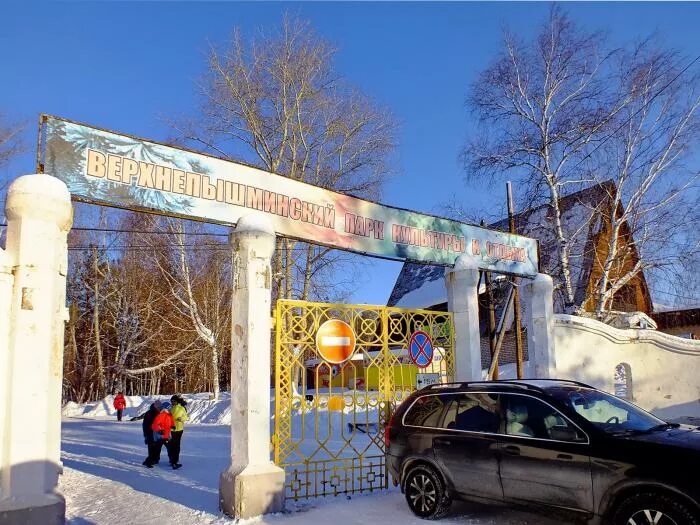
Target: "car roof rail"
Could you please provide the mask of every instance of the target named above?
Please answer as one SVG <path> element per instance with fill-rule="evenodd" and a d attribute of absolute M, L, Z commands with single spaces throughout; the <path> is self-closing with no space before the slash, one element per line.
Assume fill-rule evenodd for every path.
<path fill-rule="evenodd" d="M 506 385 L 527 390 L 543 391 L 542 387 L 527 381 L 547 382 L 569 384 L 590 388 L 594 388 L 589 385 L 575 380 L 550 378 L 525 378 L 523 379 L 503 379 L 488 381 L 484 380 L 480 381 L 435 383 L 424 388 L 427 390 L 475 387 L 473 386 L 491 387 L 501 385 Z"/>
<path fill-rule="evenodd" d="M 512 387 L 518 387 L 524 389 L 528 389 L 541 390 L 533 385 L 515 382 L 516 380 L 499 380 L 489 381 L 483 380 L 481 381 L 458 382 L 436 383 L 426 386 L 423 390 L 431 390 L 442 389 L 457 388 L 480 387 L 490 387 L 497 386 L 500 384 L 506 384 Z"/>
<path fill-rule="evenodd" d="M 532 381 L 543 382 L 562 383 L 573 384 L 590 388 L 594 388 L 590 385 L 576 380 L 567 379 L 553 378 L 524 378 L 519 380 L 511 379 L 513 380 L 503 380 L 506 381 Z"/>

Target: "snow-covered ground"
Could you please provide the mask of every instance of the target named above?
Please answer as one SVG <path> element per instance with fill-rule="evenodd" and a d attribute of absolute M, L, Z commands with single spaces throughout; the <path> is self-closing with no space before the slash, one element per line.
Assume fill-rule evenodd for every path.
<path fill-rule="evenodd" d="M 187 409 L 190 423 L 220 424 L 225 425 L 230 424 L 230 393 L 222 392 L 219 400 L 210 399 L 210 393 L 186 394 L 182 396 L 187 402 Z M 113 406 L 114 396 L 108 396 L 101 400 L 84 404 L 69 402 L 64 405 L 62 412 L 64 417 L 75 417 L 99 419 L 110 418 L 116 418 L 116 412 Z M 145 413 L 154 400 L 169 401 L 170 396 L 160 395 L 162 396 L 125 396 L 127 406 L 123 415 L 125 420 Z M 271 393 L 271 400 L 274 400 L 274 393 Z"/>
<path fill-rule="evenodd" d="M 210 525 L 229 524 L 233 522 L 218 512 L 218 474 L 229 465 L 230 429 L 229 425 L 193 424 L 187 426 L 183 437 L 181 461 L 184 467 L 174 472 L 167 465 L 167 456 L 164 449 L 161 464 L 150 470 L 140 465 L 146 453 L 139 421 L 117 423 L 115 418 L 97 414 L 100 409 L 94 408 L 86 412 L 94 417 L 87 418 L 85 409 L 80 408 L 81 418 L 64 417 L 62 434 L 62 459 L 65 468 L 60 480 L 60 488 L 66 498 L 68 523 L 72 525 L 129 525 L 133 524 Z M 401 494 L 394 490 L 380 494 L 320 499 L 303 504 L 289 505 L 288 513 L 251 520 L 263 524 L 295 525 L 305 523 L 327 523 L 330 515 L 338 525 L 376 523 L 401 523 L 407 525 L 417 525 L 425 522 L 414 517 L 409 511 Z M 474 525 L 562 525 L 561 520 L 551 521 L 539 516 L 508 510 L 499 510 L 456 504 L 451 515 L 440 523 L 447 525 L 467 524 Z"/>

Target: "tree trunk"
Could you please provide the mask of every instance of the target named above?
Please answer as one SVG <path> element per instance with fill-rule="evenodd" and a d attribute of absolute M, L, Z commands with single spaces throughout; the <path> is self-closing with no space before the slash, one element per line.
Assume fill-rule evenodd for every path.
<path fill-rule="evenodd" d="M 283 298 L 287 299 L 291 299 L 293 295 L 293 287 L 292 270 L 294 258 L 293 253 L 295 242 L 285 238 L 285 291 Z"/>
<path fill-rule="evenodd" d="M 308 243 L 306 253 L 306 260 L 304 278 L 301 299 L 305 301 L 308 300 L 310 288 L 312 273 L 313 246 L 314 245 L 309 244 Z"/>
<path fill-rule="evenodd" d="M 554 183 L 550 183 L 550 188 L 551 196 L 550 203 L 554 211 L 555 233 L 559 250 L 560 275 L 565 294 L 565 306 L 564 311 L 568 313 L 570 309 L 574 304 L 574 292 L 571 277 L 569 259 L 569 249 L 568 240 L 565 235 L 563 229 L 559 197 L 559 193 Z"/>
<path fill-rule="evenodd" d="M 106 380 L 103 362 L 103 354 L 101 344 L 100 323 L 99 319 L 100 314 L 99 307 L 99 285 L 96 280 L 94 287 L 93 323 L 93 327 L 98 371 L 98 396 L 103 398 L 106 394 Z"/>
<path fill-rule="evenodd" d="M 617 255 L 619 240 L 619 234 L 621 222 L 613 218 L 611 226 L 612 226 L 611 236 L 608 245 L 608 252 L 602 269 L 602 273 L 597 288 L 595 311 L 598 318 L 602 318 L 603 313 L 606 309 L 606 304 L 609 298 L 607 291 L 610 280 L 610 274 L 615 259 Z"/>
<path fill-rule="evenodd" d="M 218 360 L 219 362 L 219 351 L 217 345 L 210 345 L 210 356 L 212 371 L 211 375 L 212 379 L 213 392 L 214 400 L 218 400 L 220 396 L 220 382 Z"/>

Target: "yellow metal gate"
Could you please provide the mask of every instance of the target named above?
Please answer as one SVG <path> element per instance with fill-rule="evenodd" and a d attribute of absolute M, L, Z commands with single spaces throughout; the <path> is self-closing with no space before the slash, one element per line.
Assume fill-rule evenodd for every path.
<path fill-rule="evenodd" d="M 286 498 L 295 500 L 313 497 L 371 491 L 387 488 L 389 483 L 386 463 L 383 431 L 394 407 L 415 390 L 417 377 L 445 382 L 452 381 L 454 365 L 452 315 L 446 312 L 411 310 L 379 306 L 332 304 L 279 300 L 275 311 L 275 411 L 273 443 L 275 463 L 286 471 Z M 352 328 L 356 342 L 353 357 L 341 364 L 330 363 L 321 356 L 316 345 L 316 335 L 322 323 L 334 319 L 343 321 Z M 430 335 L 435 349 L 433 361 L 427 368 L 419 369 L 411 362 L 407 349 L 411 335 L 420 330 Z"/>

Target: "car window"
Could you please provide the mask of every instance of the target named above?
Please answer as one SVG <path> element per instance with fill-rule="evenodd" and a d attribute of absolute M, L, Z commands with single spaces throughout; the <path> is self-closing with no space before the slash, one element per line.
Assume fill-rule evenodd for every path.
<path fill-rule="evenodd" d="M 648 431 L 664 424 L 662 420 L 624 400 L 601 391 L 586 387 L 560 387 L 550 389 L 549 393 L 560 402 L 603 431 L 611 433 L 640 431 L 641 432 Z"/>
<path fill-rule="evenodd" d="M 446 396 L 434 395 L 419 397 L 410 408 L 404 418 L 404 425 L 428 427 L 437 427 L 439 423 L 441 414 L 447 400 Z"/>
<path fill-rule="evenodd" d="M 586 441 L 586 437 L 558 411 L 549 405 L 533 397 L 509 394 L 502 394 L 502 402 L 505 419 L 505 431 L 507 435 L 564 441 L 578 442 Z"/>
<path fill-rule="evenodd" d="M 443 423 L 443 427 L 447 429 L 467 431 L 485 432 L 496 433 L 499 427 L 498 408 L 498 400 L 495 394 L 478 393 L 470 394 L 466 393 L 453 396 L 447 409 Z"/>

